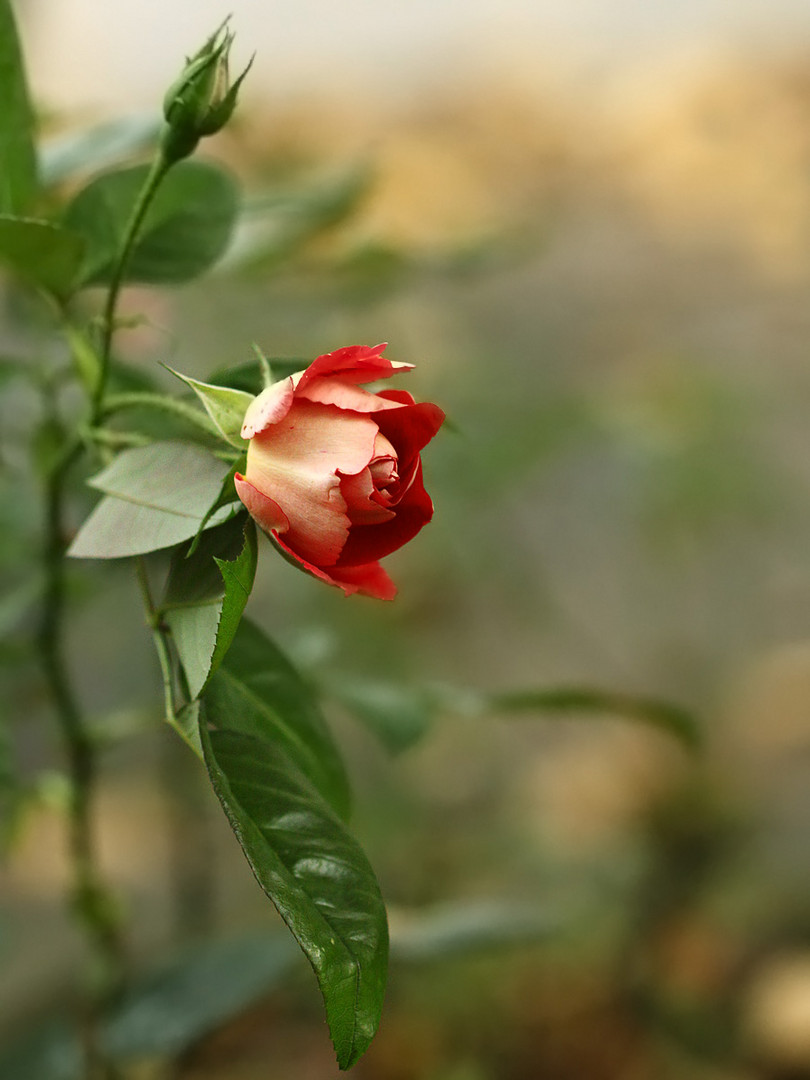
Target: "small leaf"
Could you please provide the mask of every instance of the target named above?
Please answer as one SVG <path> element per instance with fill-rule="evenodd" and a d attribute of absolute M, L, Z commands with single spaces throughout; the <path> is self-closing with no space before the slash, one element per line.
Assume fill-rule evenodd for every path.
<path fill-rule="evenodd" d="M 127 265 L 125 277 L 127 281 L 150 283 L 177 283 L 191 280 L 209 269 L 227 248 L 238 210 L 238 192 L 233 180 L 220 169 L 212 165 L 189 161 L 178 164 L 167 173 L 151 204 Z M 132 210 L 148 173 L 147 166 L 136 166 L 99 175 L 77 194 L 65 212 L 65 224 L 86 238 L 87 248 L 80 279 L 82 285 L 107 284 L 114 270 Z"/>
<path fill-rule="evenodd" d="M 236 518 L 224 525 L 206 532 L 192 556 L 186 558 L 187 546 L 175 553 L 168 580 L 164 608 L 170 607 L 165 616 L 172 633 L 186 677 L 190 696 L 196 699 L 219 666 L 231 645 L 253 584 L 257 558 L 256 528 L 250 519 Z M 216 557 L 215 550 L 222 555 L 235 555 L 232 559 Z"/>
<path fill-rule="evenodd" d="M 0 213 L 21 214 L 27 211 L 36 193 L 37 183 L 37 167 L 34 134 L 34 116 L 29 97 L 24 63 L 12 7 L 10 0 L 0 0 L 0 125 Z"/>
<path fill-rule="evenodd" d="M 255 398 L 251 394 L 225 386 L 219 386 L 203 382 L 169 369 L 175 375 L 195 391 L 216 427 L 228 443 L 243 451 L 249 442 L 241 436 L 241 430 L 246 410 Z"/>
<path fill-rule="evenodd" d="M 574 712 L 592 712 L 617 714 L 659 728 L 678 738 L 690 749 L 698 749 L 702 740 L 700 728 L 694 715 L 682 707 L 656 699 L 615 692 L 579 687 L 557 687 L 559 688 L 521 690 L 490 695 L 483 700 L 489 710 L 519 713 L 543 711 L 567 714 Z"/>
<path fill-rule="evenodd" d="M 75 287 L 85 248 L 84 239 L 76 232 L 42 220 L 1 215 L 0 220 L 0 262 L 21 279 L 62 299 L 67 298 Z"/>
<path fill-rule="evenodd" d="M 370 1044 L 379 1022 L 386 981 L 388 940 L 385 908 L 376 879 L 362 850 L 322 798 L 274 742 L 229 731 L 209 731 L 201 725 L 206 761 L 214 788 L 258 882 L 276 906 L 313 967 L 319 983 L 339 1067 L 346 1070 L 360 1058 Z M 218 712 L 205 709 L 208 721 L 217 724 Z"/>
<path fill-rule="evenodd" d="M 204 694 L 204 704 L 209 715 L 215 717 L 218 727 L 251 735 L 280 745 L 321 795 L 341 817 L 348 817 L 350 798 L 348 779 L 337 747 L 311 691 L 287 659 L 260 629 L 244 618 L 236 630 L 231 647 L 218 670 L 212 677 Z"/>

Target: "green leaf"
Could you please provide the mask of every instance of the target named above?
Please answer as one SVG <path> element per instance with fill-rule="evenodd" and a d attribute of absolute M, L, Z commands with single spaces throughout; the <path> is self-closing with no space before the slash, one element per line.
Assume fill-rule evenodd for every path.
<path fill-rule="evenodd" d="M 194 553 L 188 557 L 188 544 L 177 551 L 172 560 L 163 607 L 186 676 L 190 697 L 196 698 L 224 658 L 232 642 L 253 584 L 257 559 L 256 529 L 251 519 L 244 520 L 240 517 L 205 533 Z"/>
<path fill-rule="evenodd" d="M 0 213 L 21 214 L 27 211 L 36 193 L 37 183 L 37 167 L 34 137 L 34 116 L 29 97 L 24 63 L 12 7 L 10 0 L 0 0 L 0 115 Z"/>
<path fill-rule="evenodd" d="M 112 497 L 105 497 L 100 501 L 80 528 L 66 554 L 74 558 L 97 558 L 108 559 L 129 557 L 171 547 L 195 536 L 202 525 L 203 514 L 197 518 L 180 515 Z M 219 525 L 234 512 L 226 507 L 216 513 L 207 523 L 208 527 Z"/>
<path fill-rule="evenodd" d="M 198 520 L 219 495 L 222 479 L 229 469 L 225 464 L 208 452 L 195 444 L 172 441 L 154 443 L 148 446 L 135 448 L 120 453 L 109 466 L 88 480 L 88 485 L 114 497 Z"/>
<path fill-rule="evenodd" d="M 228 443 L 243 451 L 249 442 L 241 436 L 242 423 L 247 409 L 254 399 L 253 395 L 225 386 L 219 386 L 203 382 L 169 369 L 175 375 L 195 391 L 216 427 Z"/>
<path fill-rule="evenodd" d="M 280 745 L 321 795 L 342 818 L 348 817 L 350 801 L 349 784 L 339 752 L 312 692 L 286 658 L 262 631 L 248 620 L 243 619 L 236 630 L 231 647 L 218 670 L 211 679 L 203 697 L 208 715 L 215 716 L 218 727 L 247 734 Z"/>
<path fill-rule="evenodd" d="M 98 172 L 145 150 L 155 143 L 161 127 L 160 121 L 153 113 L 120 118 L 85 129 L 60 134 L 45 141 L 41 147 L 40 162 L 41 180 L 44 187 L 52 187 L 81 175 Z"/>
<path fill-rule="evenodd" d="M 489 710 L 519 713 L 543 711 L 566 714 L 586 712 L 609 713 L 626 717 L 656 727 L 677 737 L 690 749 L 696 749 L 701 745 L 702 737 L 700 728 L 695 716 L 682 707 L 657 699 L 580 687 L 557 687 L 559 688 L 521 690 L 490 695 L 483 700 Z"/>
<path fill-rule="evenodd" d="M 246 208 L 245 224 L 240 241 L 231 261 L 241 268 L 268 271 L 286 262 L 314 239 L 340 225 L 354 213 L 370 189 L 373 176 L 367 164 L 362 163 L 337 176 L 304 188 L 300 185 L 292 191 L 272 193 L 256 200 Z"/>
<path fill-rule="evenodd" d="M 344 678 L 330 677 L 324 688 L 327 694 L 333 697 L 371 730 L 391 753 L 399 753 L 415 744 L 426 734 L 438 711 L 435 699 L 425 687 L 400 685 L 353 676 Z"/>
<path fill-rule="evenodd" d="M 145 1058 L 175 1058 L 207 1034 L 243 1011 L 286 979 L 299 954 L 287 935 L 264 933 L 205 944 L 177 960 L 169 966 L 134 987 L 117 1007 L 104 1032 L 104 1046 L 117 1062 Z"/>
<path fill-rule="evenodd" d="M 141 554 L 177 544 L 196 535 L 213 503 L 218 497 L 227 467 L 210 453 L 192 443 L 166 442 L 126 450 L 119 454 L 110 465 L 88 482 L 108 496 L 100 502 L 79 531 L 68 552 L 71 557 L 96 558 L 115 558 Z M 233 507 L 224 506 L 208 519 L 206 526 L 213 527 L 234 514 Z"/>
<path fill-rule="evenodd" d="M 176 958 L 157 972 L 149 974 L 130 988 L 103 1025 L 102 1038 L 106 1053 L 117 1062 L 136 1062 L 144 1060 L 174 1060 L 209 1034 L 286 981 L 300 954 L 287 934 L 259 933 L 204 944 Z M 0 1075 L 15 1080 L 86 1080 L 76 1029 L 60 1021 L 51 1020 L 26 1032 L 0 1055 Z"/>
<path fill-rule="evenodd" d="M 76 232 L 42 220 L 1 215 L 0 220 L 0 260 L 12 273 L 31 285 L 42 289 L 61 299 L 67 298 L 74 289 L 85 249 L 84 239 Z"/>
<path fill-rule="evenodd" d="M 207 766 L 215 789 L 258 882 L 271 899 L 311 963 L 319 982 L 339 1066 L 346 1070 L 360 1058 L 370 1044 L 379 1023 L 387 970 L 388 940 L 385 908 L 376 878 L 361 848 L 313 787 L 274 742 L 229 731 L 208 731 L 204 723 L 201 728 Z M 205 708 L 208 721 L 217 725 L 218 713 Z"/>
<path fill-rule="evenodd" d="M 524 947 L 559 933 L 564 920 L 534 904 L 498 900 L 449 903 L 413 913 L 404 913 L 391 924 L 391 959 L 400 962 L 429 962 L 442 961 L 449 957 L 485 950 Z"/>
<path fill-rule="evenodd" d="M 127 265 L 125 280 L 148 283 L 178 283 L 191 280 L 208 270 L 224 252 L 229 242 L 238 211 L 239 197 L 235 182 L 218 167 L 188 160 L 177 165 L 168 172 L 151 204 Z M 87 248 L 80 279 L 82 285 L 108 283 L 116 265 L 132 209 L 148 173 L 146 165 L 109 172 L 95 178 L 75 196 L 65 212 L 65 223 L 87 239 Z"/>

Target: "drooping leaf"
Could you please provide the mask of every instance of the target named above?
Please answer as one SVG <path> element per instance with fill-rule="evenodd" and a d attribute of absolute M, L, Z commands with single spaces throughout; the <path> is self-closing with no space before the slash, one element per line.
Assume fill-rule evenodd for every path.
<path fill-rule="evenodd" d="M 186 677 L 191 698 L 197 697 L 228 651 L 236 631 L 253 584 L 257 558 L 256 530 L 252 520 L 239 517 L 205 533 L 194 553 L 187 557 L 187 544 L 173 556 L 163 607 Z"/>
<path fill-rule="evenodd" d="M 163 180 L 149 209 L 127 266 L 125 277 L 127 281 L 150 283 L 177 283 L 191 280 L 209 269 L 226 250 L 238 210 L 239 199 L 236 185 L 228 175 L 213 165 L 187 160 L 173 167 Z M 115 266 L 132 210 L 148 172 L 147 166 L 137 166 L 103 174 L 90 181 L 75 197 L 65 212 L 65 224 L 86 238 L 87 248 L 80 279 L 83 285 L 108 283 Z"/>
<path fill-rule="evenodd" d="M 0 263 L 9 269 L 13 274 L 29 284 L 42 289 L 61 299 L 67 298 L 75 287 L 85 249 L 84 239 L 76 231 L 38 219 L 1 215 L 0 220 Z"/>
<path fill-rule="evenodd" d="M 241 436 L 241 429 L 246 410 L 253 400 L 253 395 L 234 388 L 205 383 L 170 369 L 179 378 L 193 389 L 203 404 L 211 419 L 226 441 L 238 449 L 244 450 L 249 442 Z"/>
<path fill-rule="evenodd" d="M 36 193 L 37 183 L 37 167 L 34 134 L 34 116 L 29 97 L 24 61 L 21 50 L 11 0 L 0 0 L 0 204 L 0 214 L 24 214 L 29 208 Z"/>
<path fill-rule="evenodd" d="M 312 692 L 286 658 L 262 631 L 247 619 L 242 619 L 237 628 L 230 648 L 220 666 L 209 682 L 203 697 L 208 716 L 215 716 L 217 727 L 247 734 L 280 745 L 338 815 L 346 818 L 350 802 L 349 784 L 339 752 Z"/>
<path fill-rule="evenodd" d="M 275 742 L 230 731 L 208 731 L 204 723 L 201 728 L 206 760 L 213 785 L 258 882 L 272 900 L 311 963 L 319 983 L 340 1069 L 350 1068 L 368 1048 L 379 1023 L 387 971 L 388 940 L 385 908 L 376 879 L 362 850 L 331 809 Z M 218 711 L 206 708 L 207 722 L 217 725 Z"/>

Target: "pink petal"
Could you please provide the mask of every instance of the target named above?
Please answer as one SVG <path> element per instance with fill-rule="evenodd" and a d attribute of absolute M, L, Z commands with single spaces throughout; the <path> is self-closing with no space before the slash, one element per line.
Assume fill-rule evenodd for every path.
<path fill-rule="evenodd" d="M 382 357 L 382 353 L 387 346 L 383 343 L 375 347 L 357 346 L 348 346 L 320 356 L 313 361 L 302 375 L 298 387 L 303 390 L 309 382 L 320 377 L 339 376 L 342 381 L 353 383 L 363 383 L 390 376 L 396 372 L 411 370 L 413 365 L 394 362 Z"/>
<path fill-rule="evenodd" d="M 357 474 L 340 477 L 340 489 L 347 506 L 347 512 L 352 525 L 366 525 L 377 524 L 392 519 L 395 515 L 394 511 L 386 508 L 376 491 L 370 468 L 366 468 Z"/>
<path fill-rule="evenodd" d="M 348 537 L 350 522 L 338 474 L 355 474 L 365 468 L 373 455 L 378 428 L 370 418 L 305 401 L 296 401 L 285 417 L 251 440 L 247 456 L 246 479 L 281 508 L 289 522 L 287 541 L 296 552 L 319 567 L 335 564 Z"/>
<path fill-rule="evenodd" d="M 265 495 L 250 483 L 241 475 L 237 473 L 234 480 L 238 496 L 253 517 L 263 530 L 268 531 L 286 532 L 289 527 L 289 521 L 277 503 Z"/>
<path fill-rule="evenodd" d="M 242 438 L 249 439 L 262 432 L 270 426 L 279 422 L 285 417 L 293 403 L 294 393 L 294 385 L 292 377 L 274 383 L 256 396 L 246 411 L 241 431 Z"/>
<path fill-rule="evenodd" d="M 396 516 L 389 521 L 374 525 L 354 525 L 338 560 L 337 569 L 370 563 L 393 552 L 413 538 L 432 518 L 433 504 L 423 485 L 421 461 L 416 470 L 412 483 L 396 508 Z"/>
<path fill-rule="evenodd" d="M 286 543 L 276 532 L 271 537 L 283 555 L 306 572 L 326 583 L 343 589 L 345 596 L 359 593 L 383 600 L 392 600 L 396 594 L 396 587 L 381 566 L 376 562 L 364 565 L 337 569 L 331 567 L 328 572 L 304 559 Z"/>
<path fill-rule="evenodd" d="M 301 386 L 303 378 L 296 388 L 296 397 L 324 404 L 334 405 L 342 409 L 364 413 L 368 413 L 399 407 L 395 403 L 345 380 L 343 376 L 316 377 Z"/>

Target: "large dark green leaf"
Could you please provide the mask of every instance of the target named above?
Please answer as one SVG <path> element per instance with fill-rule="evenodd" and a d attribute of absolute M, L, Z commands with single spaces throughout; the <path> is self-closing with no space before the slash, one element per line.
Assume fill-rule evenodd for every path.
<path fill-rule="evenodd" d="M 281 746 L 321 795 L 341 817 L 347 817 L 350 801 L 349 784 L 339 752 L 312 693 L 291 664 L 272 642 L 250 621 L 243 619 L 238 626 L 230 648 L 219 669 L 211 678 L 204 695 L 205 708 L 215 718 L 218 727 L 251 735 Z"/>
<path fill-rule="evenodd" d="M 0 220 L 0 264 L 4 265 L 17 277 L 62 299 L 70 295 L 76 283 L 85 248 L 84 239 L 76 232 L 45 221 L 1 215 Z"/>
<path fill-rule="evenodd" d="M 188 160 L 171 169 L 162 182 L 148 212 L 127 266 L 125 280 L 149 283 L 177 283 L 191 280 L 206 271 L 223 253 L 228 244 L 238 211 L 239 197 L 236 185 L 228 175 L 213 165 Z M 132 210 L 149 170 L 144 165 L 106 173 L 94 179 L 78 193 L 66 210 L 64 223 L 87 239 L 87 248 L 81 275 L 81 284 L 107 284 L 115 267 Z"/>
<path fill-rule="evenodd" d="M 34 135 L 34 117 L 28 94 L 25 69 L 12 7 L 10 0 L 0 0 L 0 213 L 21 214 L 28 210 L 36 192 L 37 175 Z"/>
<path fill-rule="evenodd" d="M 232 642 L 253 584 L 257 559 L 256 529 L 251 519 L 244 520 L 240 517 L 204 533 L 192 555 L 188 556 L 188 544 L 178 550 L 172 561 L 163 608 L 186 676 L 190 697 L 196 698 L 222 661 Z"/>
<path fill-rule="evenodd" d="M 387 971 L 388 939 L 385 909 L 376 878 L 362 850 L 322 798 L 276 743 L 226 730 L 208 731 L 204 723 L 201 728 L 206 760 L 213 785 L 257 879 L 275 905 L 313 966 L 323 995 L 329 1027 L 340 1068 L 350 1068 L 368 1048 L 379 1023 Z M 207 721 L 218 726 L 218 711 L 206 708 Z"/>

